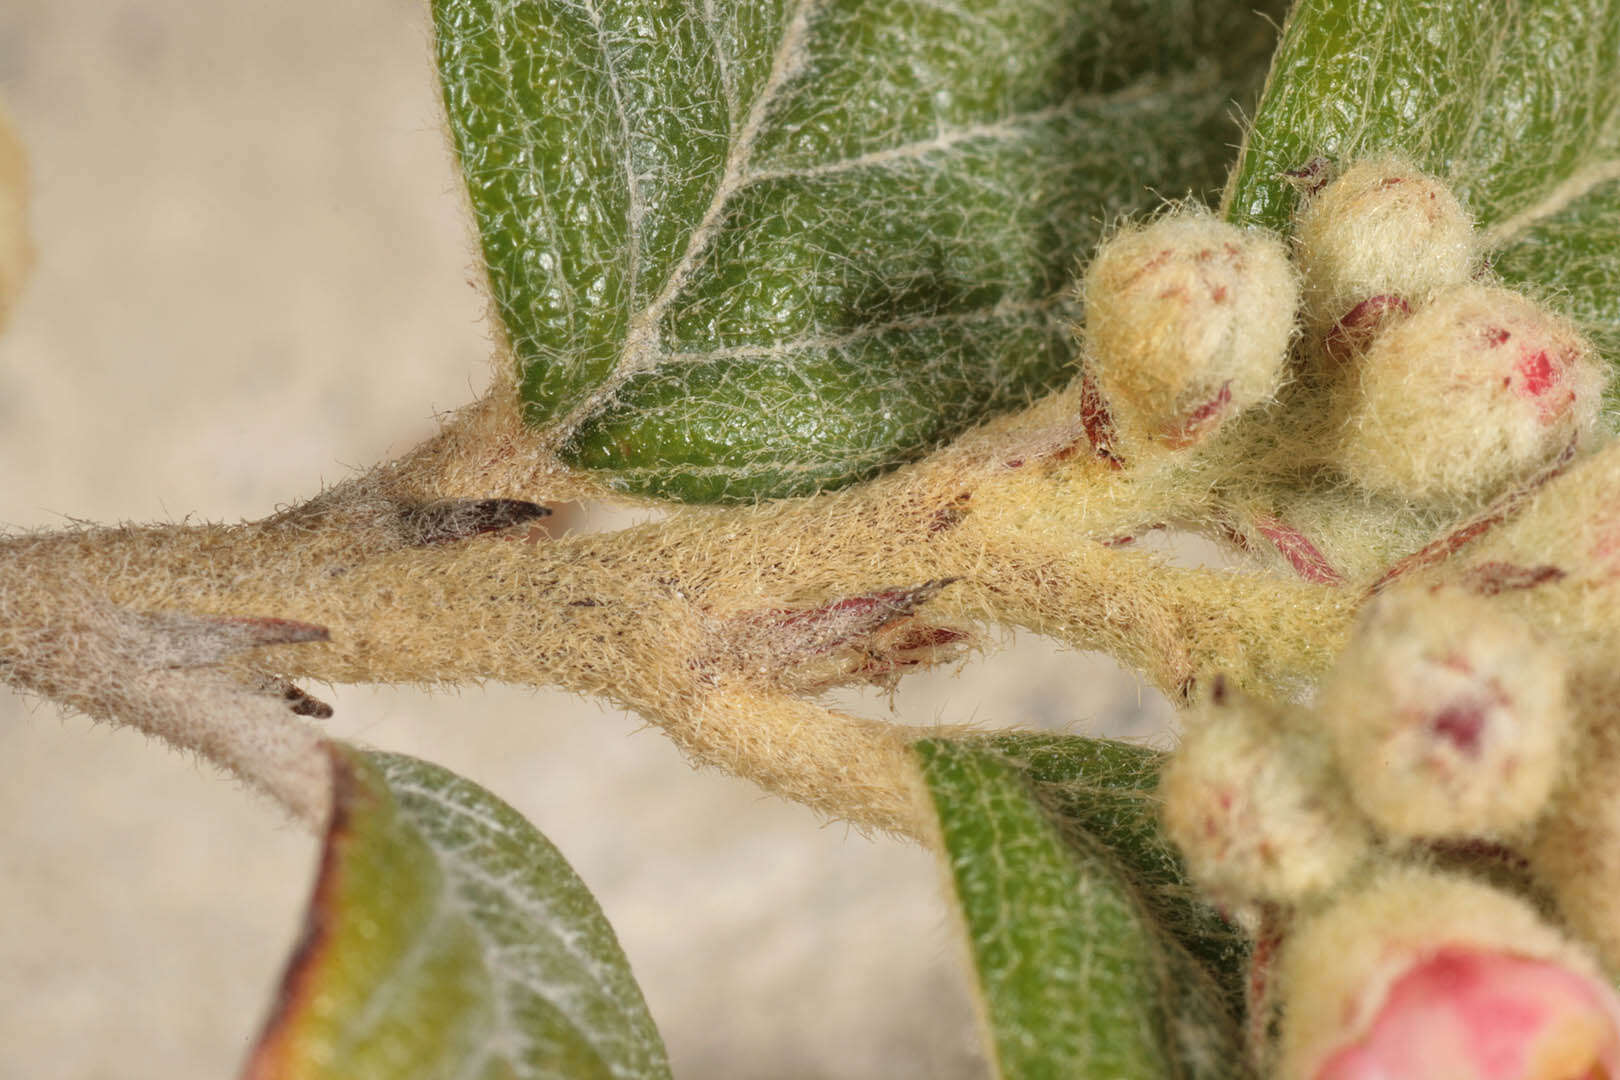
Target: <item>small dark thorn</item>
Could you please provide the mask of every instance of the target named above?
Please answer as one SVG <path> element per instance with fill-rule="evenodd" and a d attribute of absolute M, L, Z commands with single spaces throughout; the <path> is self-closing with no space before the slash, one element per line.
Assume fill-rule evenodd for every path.
<path fill-rule="evenodd" d="M 553 512 L 548 508 L 528 501 L 509 499 L 471 500 L 450 499 L 415 506 L 404 511 L 402 518 L 410 544 L 425 545 L 456 541 L 491 532 L 500 531 L 519 524 L 548 516 Z"/>
<path fill-rule="evenodd" d="M 328 719 L 334 715 L 334 710 L 331 705 L 310 697 L 306 698 L 292 705 L 291 710 L 294 714 L 319 719 Z"/>
<path fill-rule="evenodd" d="M 283 689 L 283 697 L 289 704 L 289 708 L 294 714 L 319 719 L 326 719 L 335 714 L 332 706 L 315 698 L 299 688 L 289 683 Z"/>

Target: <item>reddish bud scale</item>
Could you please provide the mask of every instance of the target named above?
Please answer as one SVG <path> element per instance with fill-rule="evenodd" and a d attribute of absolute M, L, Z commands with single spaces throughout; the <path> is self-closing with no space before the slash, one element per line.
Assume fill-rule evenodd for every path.
<path fill-rule="evenodd" d="M 887 589 L 843 598 L 813 607 L 746 612 L 721 621 L 714 631 L 712 648 L 697 664 L 737 670 L 807 693 L 856 682 L 889 683 L 900 671 L 956 659 L 970 636 L 966 631 L 922 621 L 916 612 L 954 579 L 943 579 L 914 587 Z"/>
<path fill-rule="evenodd" d="M 1366 349 L 1381 331 L 1410 314 L 1411 308 L 1404 298 L 1391 294 L 1381 294 L 1362 301 L 1337 321 L 1324 339 L 1324 351 L 1329 359 L 1338 364 L 1347 363 Z"/>
<path fill-rule="evenodd" d="M 1289 563 L 1302 579 L 1324 585 L 1341 585 L 1344 579 L 1315 545 L 1299 530 L 1275 518 L 1260 515 L 1255 521 L 1255 527 Z"/>
<path fill-rule="evenodd" d="M 1477 595 L 1488 597 L 1511 591 L 1525 590 L 1560 580 L 1568 575 L 1565 570 L 1551 564 L 1519 565 L 1502 561 L 1487 561 L 1464 572 L 1459 583 Z"/>
<path fill-rule="evenodd" d="M 1173 449 L 1181 449 L 1197 444 L 1222 421 L 1230 410 L 1232 401 L 1231 382 L 1224 382 L 1214 397 L 1189 411 L 1183 419 L 1166 427 L 1163 436 L 1164 442 Z"/>
<path fill-rule="evenodd" d="M 1123 464 L 1113 450 L 1117 435 L 1107 404 L 1093 376 L 1087 375 L 1082 378 L 1080 400 L 1081 418 L 1084 431 L 1096 455 L 1107 461 L 1116 469 Z"/>
<path fill-rule="evenodd" d="M 1480 538 L 1521 510 L 1535 493 L 1566 470 L 1573 460 L 1576 447 L 1573 440 L 1550 465 L 1515 489 L 1497 499 L 1491 506 L 1448 533 L 1396 562 L 1369 587 L 1367 596 L 1376 595 L 1402 578 L 1430 569 L 1444 562 L 1475 540 Z M 1617 515 L 1616 550 L 1620 550 L 1620 515 Z"/>

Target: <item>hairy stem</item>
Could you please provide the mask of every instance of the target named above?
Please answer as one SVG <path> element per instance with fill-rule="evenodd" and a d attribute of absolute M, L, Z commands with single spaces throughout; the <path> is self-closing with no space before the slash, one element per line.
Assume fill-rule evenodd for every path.
<path fill-rule="evenodd" d="M 337 681 L 444 683 L 493 679 L 600 695 L 661 725 L 689 754 L 826 812 L 880 828 L 914 832 L 919 805 L 905 729 L 839 714 L 794 694 L 796 669 L 826 663 L 827 637 L 784 632 L 825 611 L 846 617 L 854 597 L 913 596 L 888 622 L 915 620 L 910 646 L 961 636 L 950 624 L 1013 624 L 1122 659 L 1171 695 L 1187 695 L 1200 679 L 1221 671 L 1240 682 L 1277 689 L 1319 670 L 1334 650 L 1354 606 L 1343 590 L 1249 575 L 1171 568 L 1151 556 L 1110 545 L 1162 519 L 1166 499 L 1089 451 L 1049 403 L 1016 427 L 990 428 L 898 474 L 847 492 L 722 511 L 688 509 L 635 529 L 536 542 L 495 530 L 533 514 L 506 500 L 435 500 L 419 472 L 387 468 L 262 522 L 236 526 L 115 528 L 13 538 L 0 545 L 0 588 L 8 599 L 0 646 L 11 680 L 101 715 L 118 716 L 116 703 L 55 690 L 56 683 L 18 675 L 39 654 L 34 629 L 100 605 L 131 612 L 294 619 L 328 628 L 329 640 L 261 654 L 256 662 L 279 675 Z M 59 651 L 53 663 L 86 686 L 111 673 L 102 662 Z M 242 754 L 147 724 L 148 729 L 249 772 Z M 840 645 L 884 671 L 883 645 L 859 637 Z M 289 725 L 288 746 L 260 755 L 266 761 L 307 750 Z"/>

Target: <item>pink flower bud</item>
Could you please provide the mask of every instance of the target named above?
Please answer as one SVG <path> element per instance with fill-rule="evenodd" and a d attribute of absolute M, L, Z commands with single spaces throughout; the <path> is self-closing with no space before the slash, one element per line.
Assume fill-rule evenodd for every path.
<path fill-rule="evenodd" d="M 1333 673 L 1325 680 L 1318 697 L 1318 712 L 1354 801 L 1383 830 L 1403 838 L 1499 837 L 1524 829 L 1543 810 L 1560 776 L 1573 729 L 1567 697 L 1564 657 L 1525 623 L 1489 600 L 1457 588 L 1429 589 L 1416 586 L 1387 591 L 1369 605 Z"/>
<path fill-rule="evenodd" d="M 1316 1074 L 1315 1080 L 1433 1080 L 1442 1076 L 1478 1080 L 1605 1080 L 1620 1073 L 1620 1037 L 1615 996 L 1599 983 L 1550 962 L 1505 953 L 1444 948 L 1412 965 L 1394 981 L 1364 1036 L 1338 1051 Z"/>
<path fill-rule="evenodd" d="M 1473 880 L 1394 866 L 1366 886 L 1303 922 L 1285 943 L 1281 966 L 1283 1004 L 1278 1076 L 1288 1080 L 1595 1080 L 1620 1076 L 1620 1000 L 1589 958 L 1517 898 Z"/>
<path fill-rule="evenodd" d="M 1382 158 L 1356 163 L 1325 188 L 1302 202 L 1294 237 L 1304 281 L 1304 302 L 1312 328 L 1329 327 L 1370 296 L 1392 295 L 1420 302 L 1437 288 L 1467 282 L 1474 250 L 1471 221 L 1447 186 L 1399 158 Z"/>
<path fill-rule="evenodd" d="M 1083 285 L 1087 376 L 1095 379 L 1126 445 L 1154 443 L 1175 448 L 1199 443 L 1230 417 L 1276 394 L 1293 329 L 1298 290 L 1294 272 L 1281 242 L 1269 234 L 1239 229 L 1201 211 L 1164 217 L 1144 227 L 1128 227 L 1104 244 L 1087 271 Z"/>
<path fill-rule="evenodd" d="M 1372 491 L 1405 498 L 1473 498 L 1488 493 L 1548 462 L 1591 429 L 1598 411 L 1606 375 L 1591 346 L 1566 322 L 1519 294 L 1502 289 L 1465 285 L 1448 289 L 1378 335 L 1339 378 L 1334 397 L 1335 462 L 1352 479 Z"/>

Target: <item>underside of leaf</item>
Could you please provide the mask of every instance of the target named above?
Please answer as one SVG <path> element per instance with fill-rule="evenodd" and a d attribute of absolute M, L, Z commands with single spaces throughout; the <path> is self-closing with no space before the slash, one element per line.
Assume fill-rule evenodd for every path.
<path fill-rule="evenodd" d="M 424 761 L 333 745 L 334 807 L 303 936 L 287 969 L 270 1019 L 246 1068 L 246 1080 L 394 1080 L 399 1077 L 635 1078 L 668 1076 L 663 1049 L 611 929 L 591 896 L 556 850 L 511 808 L 470 783 Z"/>

